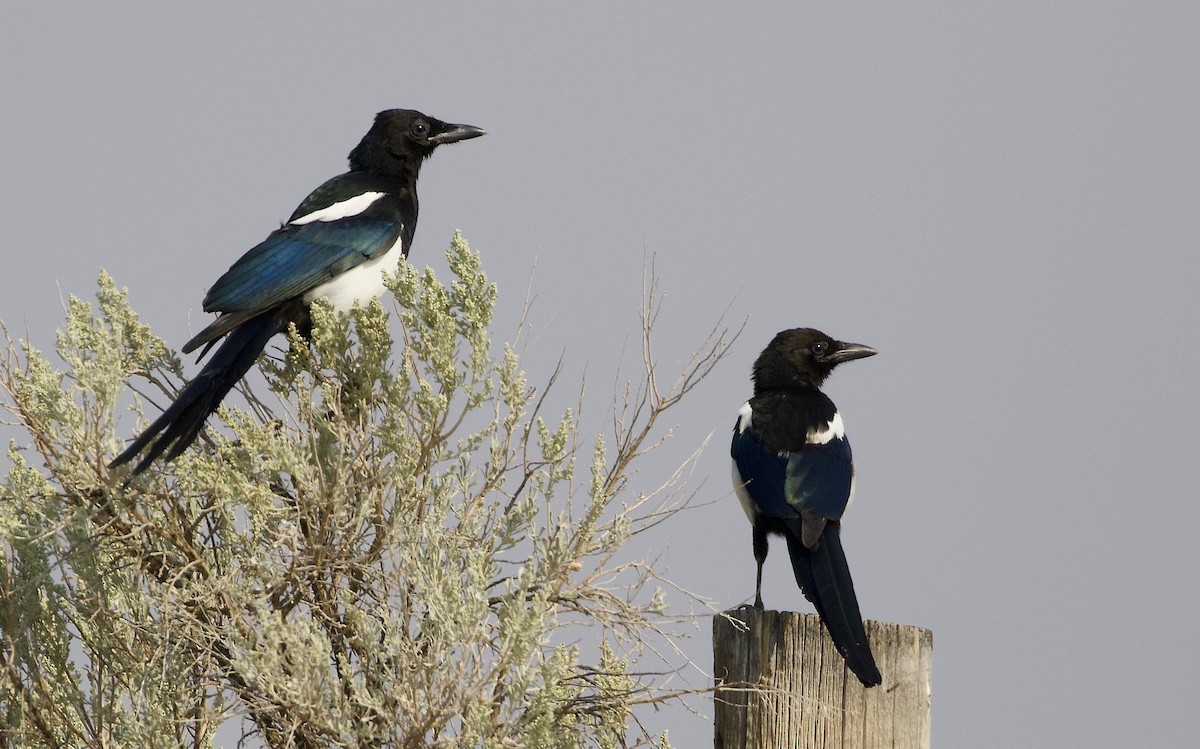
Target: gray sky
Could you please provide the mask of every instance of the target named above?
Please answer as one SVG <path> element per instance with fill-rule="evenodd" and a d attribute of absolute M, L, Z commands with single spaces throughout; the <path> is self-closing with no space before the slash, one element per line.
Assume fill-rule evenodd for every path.
<path fill-rule="evenodd" d="M 750 320 L 732 355 L 674 415 L 680 435 L 665 455 L 683 454 L 714 432 L 697 470 L 702 499 L 719 500 L 664 531 L 666 575 L 726 608 L 754 595 L 749 529 L 728 486 L 727 433 L 747 395 L 751 360 L 779 329 L 805 325 L 878 348 L 880 356 L 839 369 L 826 388 L 844 413 L 859 467 L 858 495 L 842 532 L 865 616 L 934 630 L 933 745 L 941 747 L 1171 746 L 1195 742 L 1197 565 L 1200 281 L 1200 9 L 1185 3 L 918 3 L 750 6 L 675 4 L 581 7 L 455 3 L 368 5 L 354 11 L 311 3 L 8 5 L 0 32 L 0 204 L 9 272 L 0 277 L 0 318 L 47 350 L 62 315 L 60 293 L 92 297 L 98 268 L 109 269 L 156 332 L 178 347 L 207 320 L 199 304 L 208 285 L 324 179 L 345 169 L 345 157 L 380 108 L 407 107 L 489 129 L 488 137 L 440 150 L 421 174 L 422 216 L 411 260 L 445 271 L 442 250 L 460 227 L 501 289 L 500 332 L 512 330 L 532 272 L 535 301 L 528 369 L 537 381 L 565 354 L 568 384 L 587 371 L 597 424 L 622 350 L 635 352 L 643 254 L 654 254 L 666 299 L 657 341 L 664 372 L 691 350 L 730 301 L 732 321 Z M 708 720 L 674 710 L 648 717 L 682 747 L 712 745 Z M 779 552 L 767 564 L 766 605 L 808 611 Z M 685 645 L 699 664 L 711 666 L 708 620 Z"/>

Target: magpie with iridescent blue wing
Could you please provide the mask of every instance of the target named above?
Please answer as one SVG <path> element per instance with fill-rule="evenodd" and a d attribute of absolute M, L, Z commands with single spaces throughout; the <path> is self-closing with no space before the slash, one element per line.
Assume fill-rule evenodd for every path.
<path fill-rule="evenodd" d="M 840 536 L 841 518 L 854 493 L 854 465 L 842 418 L 832 400 L 819 389 L 837 364 L 874 355 L 876 351 L 868 346 L 837 341 L 816 330 L 803 327 L 779 332 L 753 365 L 754 396 L 740 409 L 731 444 L 732 470 L 735 491 L 752 525 L 753 552 L 757 565 L 755 607 L 762 609 L 762 568 L 768 552 L 768 535 L 784 536 L 794 574 L 801 591 L 813 605 L 850 670 L 868 688 L 882 682 L 869 645 Z"/>
<path fill-rule="evenodd" d="M 116 468 L 145 452 L 131 474 L 141 473 L 161 455 L 167 462 L 182 453 L 194 440 L 224 397 L 255 363 L 271 338 L 294 324 L 303 336 L 311 330 L 309 304 L 327 298 L 339 312 L 378 296 L 384 290 L 383 279 L 410 250 L 418 218 L 417 178 L 422 163 L 438 146 L 484 135 L 485 131 L 475 126 L 446 123 L 413 110 L 396 109 L 379 112 L 367 133 L 349 155 L 349 171 L 324 182 L 303 200 L 286 223 L 241 257 L 209 290 L 203 302 L 204 311 L 218 313 L 219 317 L 182 347 L 185 354 L 204 346 L 201 357 L 220 341 L 215 353 L 169 407 L 109 465 Z"/>

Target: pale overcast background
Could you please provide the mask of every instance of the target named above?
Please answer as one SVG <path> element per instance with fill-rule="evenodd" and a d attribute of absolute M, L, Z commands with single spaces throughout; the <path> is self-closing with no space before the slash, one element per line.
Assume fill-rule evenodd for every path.
<path fill-rule="evenodd" d="M 49 350 L 65 293 L 92 297 L 98 268 L 109 269 L 148 323 L 177 348 L 208 319 L 199 306 L 208 286 L 324 179 L 345 170 L 345 157 L 381 108 L 406 107 L 488 129 L 488 137 L 441 149 L 421 173 L 422 214 L 411 260 L 446 272 L 443 250 L 460 227 L 502 291 L 498 333 L 512 331 L 532 273 L 535 299 L 527 367 L 537 381 L 565 356 L 564 401 L 586 369 L 597 429 L 621 352 L 635 365 L 643 255 L 654 254 L 666 297 L 658 337 L 661 365 L 670 373 L 732 300 L 731 321 L 749 321 L 732 354 L 672 416 L 680 432 L 665 457 L 685 454 L 713 432 L 696 472 L 700 500 L 716 500 L 663 528 L 664 573 L 723 609 L 753 598 L 750 531 L 729 489 L 727 439 L 755 355 L 779 329 L 805 325 L 878 348 L 879 356 L 841 368 L 826 387 L 845 415 L 859 467 L 858 493 L 843 534 L 865 616 L 934 630 L 933 743 L 937 747 L 1195 746 L 1200 502 L 1200 346 L 1200 5 L 1158 2 L 798 4 L 506 4 L 156 3 L 6 3 L 0 28 L 0 217 L 4 237 L 0 319 Z M 710 720 L 677 709 L 645 717 L 682 747 L 712 746 Z M 767 568 L 767 606 L 808 611 L 779 552 Z M 705 671 L 712 666 L 707 618 L 684 645 Z"/>

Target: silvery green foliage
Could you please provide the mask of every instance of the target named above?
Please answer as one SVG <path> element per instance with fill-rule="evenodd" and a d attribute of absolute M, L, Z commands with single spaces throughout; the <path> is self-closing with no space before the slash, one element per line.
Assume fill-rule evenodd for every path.
<path fill-rule="evenodd" d="M 647 565 L 616 561 L 647 497 L 629 490 L 630 468 L 657 438 L 654 421 L 717 362 L 730 342 L 723 331 L 710 338 L 670 392 L 659 394 L 651 376 L 616 406 L 615 452 L 600 438 L 584 446 L 573 411 L 547 420 L 511 346 L 494 349 L 490 337 L 496 290 L 457 234 L 448 253 L 451 283 L 402 263 L 393 284 L 404 341 L 393 342 L 385 309 L 376 302 L 346 318 L 316 306 L 311 346 L 293 336 L 287 354 L 264 362 L 271 402 L 247 392 L 248 408 L 223 407 L 203 439 L 170 465 L 158 465 L 126 486 L 106 466 L 134 425 L 113 420 L 127 380 L 157 410 L 183 385 L 181 364 L 135 315 L 111 278 L 101 273 L 97 308 L 72 297 L 56 347 L 64 371 L 27 343 L 11 344 L 0 369 L 5 405 L 26 436 L 11 445 L 0 507 L 0 704 L 5 742 L 21 746 L 209 746 L 241 735 L 250 746 L 617 747 L 648 739 L 629 727 L 634 706 L 664 698 L 633 666 L 663 606 Z M 582 647 L 579 626 L 588 627 L 595 647 Z"/>

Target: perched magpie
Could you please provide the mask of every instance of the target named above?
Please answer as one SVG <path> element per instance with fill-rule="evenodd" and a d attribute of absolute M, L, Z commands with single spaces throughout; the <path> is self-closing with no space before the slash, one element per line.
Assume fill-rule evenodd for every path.
<path fill-rule="evenodd" d="M 755 608 L 762 609 L 762 567 L 768 552 L 768 533 L 785 536 L 796 581 L 808 600 L 812 602 L 839 652 L 860 681 L 869 688 L 883 681 L 871 653 L 839 535 L 841 518 L 854 493 L 854 470 L 851 451 L 841 417 L 831 399 L 819 389 L 837 364 L 874 355 L 877 351 L 864 345 L 836 341 L 815 329 L 801 328 L 779 332 L 757 359 L 753 368 L 754 395 L 741 409 L 735 426 L 731 446 L 733 484 L 752 526 L 753 551 L 757 564 Z"/>
<path fill-rule="evenodd" d="M 170 461 L 196 439 L 207 418 L 255 362 L 271 337 L 287 330 L 291 322 L 305 335 L 310 331 L 309 305 L 319 298 L 329 299 L 337 310 L 349 310 L 355 301 L 367 301 L 383 292 L 383 273 L 393 271 L 401 257 L 408 256 L 418 217 L 417 177 L 422 163 L 440 145 L 485 135 L 479 127 L 446 123 L 413 110 L 394 109 L 378 113 L 370 129 L 349 155 L 349 171 L 325 182 L 303 199 L 286 223 L 236 261 L 209 290 L 203 302 L 204 311 L 220 313 L 217 319 L 183 346 L 184 354 L 204 346 L 203 356 L 222 338 L 226 339 L 209 361 L 171 404 L 109 467 L 121 466 L 147 450 L 132 475 L 143 472 L 159 455 Z"/>

